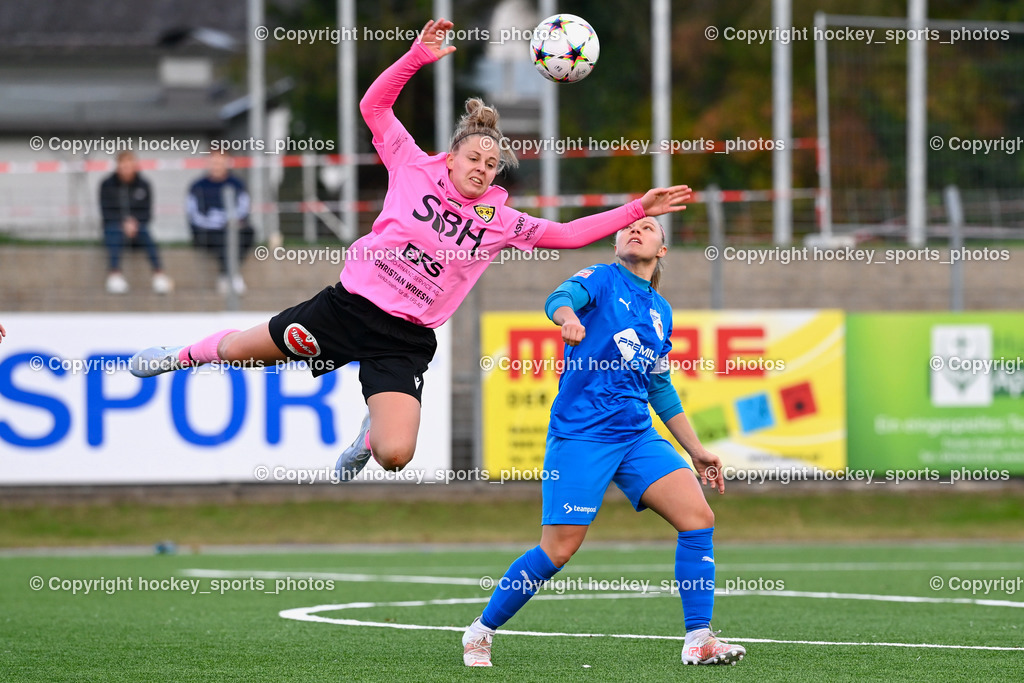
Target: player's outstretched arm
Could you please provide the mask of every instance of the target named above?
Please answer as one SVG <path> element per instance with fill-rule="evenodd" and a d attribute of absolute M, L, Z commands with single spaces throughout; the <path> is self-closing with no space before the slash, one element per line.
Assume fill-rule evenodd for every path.
<path fill-rule="evenodd" d="M 384 134 L 396 118 L 392 108 L 406 82 L 424 65 L 435 61 L 455 51 L 455 46 L 444 46 L 444 38 L 454 23 L 442 18 L 427 22 L 408 52 L 383 72 L 369 87 L 360 102 L 360 112 L 376 140 L 382 140 Z"/>
<path fill-rule="evenodd" d="M 543 248 L 579 248 L 609 236 L 645 216 L 654 216 L 685 210 L 685 203 L 693 196 L 690 188 L 684 184 L 665 188 L 655 188 L 650 190 L 640 198 L 620 207 L 581 218 L 565 223 L 544 221 L 545 229 L 535 246 Z"/>
<path fill-rule="evenodd" d="M 724 493 L 725 487 L 724 475 L 720 458 L 706 449 L 702 445 L 684 413 L 679 413 L 664 423 L 673 436 L 690 456 L 697 473 L 702 483 L 718 489 L 719 493 Z"/>

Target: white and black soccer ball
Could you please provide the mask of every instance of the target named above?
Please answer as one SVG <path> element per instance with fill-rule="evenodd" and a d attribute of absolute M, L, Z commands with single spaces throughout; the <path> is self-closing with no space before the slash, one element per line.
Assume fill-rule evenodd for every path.
<path fill-rule="evenodd" d="M 590 74 L 599 59 L 600 45 L 597 34 L 589 23 L 576 15 L 568 14 L 556 14 L 542 21 L 534 30 L 531 42 L 531 58 L 534 65 L 545 78 L 558 83 L 569 83 L 578 82 Z"/>

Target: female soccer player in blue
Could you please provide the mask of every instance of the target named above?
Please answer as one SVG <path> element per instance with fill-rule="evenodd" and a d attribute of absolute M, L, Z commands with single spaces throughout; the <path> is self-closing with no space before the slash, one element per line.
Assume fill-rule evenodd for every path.
<path fill-rule="evenodd" d="M 544 467 L 549 476 L 544 477 L 541 544 L 526 552 L 508 568 L 483 612 L 462 636 L 466 666 L 491 666 L 492 635 L 527 603 L 543 582 L 553 577 L 580 547 L 611 480 L 615 482 L 638 511 L 651 508 L 679 532 L 674 573 L 680 589 L 686 629 L 682 658 L 684 664 L 734 664 L 745 656 L 745 648 L 719 640 L 710 629 L 714 596 L 713 514 L 693 472 L 677 451 L 653 429 L 648 402 L 691 458 L 701 481 L 725 492 L 720 459 L 703 447 L 688 421 L 669 379 L 672 320 L 671 307 L 657 291 L 665 246 L 663 229 L 655 219 L 646 217 L 617 232 L 615 246 L 618 263 L 591 266 L 578 272 L 549 295 L 545 308 L 548 317 L 561 328 L 565 349 L 565 368 L 551 412 Z"/>

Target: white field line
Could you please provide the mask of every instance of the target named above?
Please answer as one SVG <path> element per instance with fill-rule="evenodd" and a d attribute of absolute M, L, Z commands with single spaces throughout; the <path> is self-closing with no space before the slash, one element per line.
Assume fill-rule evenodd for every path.
<path fill-rule="evenodd" d="M 484 604 L 489 598 L 460 598 L 451 599 L 387 602 L 362 602 L 288 609 L 278 613 L 282 618 L 300 621 L 349 626 L 389 628 L 403 630 L 423 630 L 463 632 L 465 627 L 423 625 L 343 619 L 321 616 L 318 612 L 333 612 L 349 609 L 359 609 L 373 607 L 410 607 L 465 604 Z M 735 637 L 730 636 L 729 641 L 735 642 L 831 646 L 864 646 L 924 649 L 985 650 L 992 651 L 1024 651 L 1024 647 L 1012 647 L 923 643 L 869 642 L 792 640 Z M 578 633 L 501 630 L 502 635 L 517 635 L 541 637 L 571 637 L 584 638 L 603 637 L 623 639 L 649 639 L 683 641 L 685 636 L 673 636 L 642 634 Z M 607 599 L 630 599 L 655 597 L 659 594 L 615 593 L 571 595 L 537 595 L 532 600 Z M 1024 602 L 1016 605 L 1024 608 Z"/>
<path fill-rule="evenodd" d="M 920 571 L 938 572 L 947 571 L 1003 571 L 1024 570 L 1024 562 L 843 562 L 733 563 L 719 562 L 718 572 L 758 572 L 791 571 L 803 572 Z M 302 572 L 315 578 L 353 577 L 357 576 L 376 577 L 365 579 L 341 579 L 336 580 L 396 582 L 423 583 L 446 583 L 451 581 L 450 585 L 467 585 L 476 584 L 477 580 L 452 577 L 424 576 L 410 576 L 399 574 L 383 575 L 366 572 L 357 572 L 328 576 L 322 572 Z M 670 561 L 659 564 L 570 564 L 560 573 L 561 577 L 600 572 L 650 572 L 671 573 L 673 566 Z M 492 573 L 501 568 L 495 565 L 485 566 L 464 566 L 443 566 L 417 567 L 408 569 L 461 573 L 473 572 Z M 279 572 L 281 578 L 300 574 L 296 571 L 290 574 Z M 208 578 L 227 578 L 231 577 L 210 574 Z M 196 570 L 186 571 L 205 572 L 214 572 L 219 570 Z M 189 574 L 203 579 L 207 574 Z M 280 578 L 275 575 L 256 578 Z M 391 567 L 396 570 L 403 570 L 407 567 Z M 365 567 L 371 571 L 375 567 Z"/>
<path fill-rule="evenodd" d="M 186 576 L 198 578 L 224 579 L 239 578 L 275 579 L 298 578 L 314 578 L 344 582 L 425 584 L 446 585 L 463 585 L 480 586 L 480 579 L 474 578 L 404 575 L 392 575 L 322 572 L 290 571 L 263 571 L 196 569 L 185 569 L 181 573 Z"/>
<path fill-rule="evenodd" d="M 254 578 L 263 579 L 313 578 L 343 582 L 369 583 L 373 582 L 444 585 L 463 585 L 480 586 L 481 579 L 460 577 L 417 576 L 359 574 L 324 572 L 242 570 L 185 569 L 181 573 L 186 576 L 197 578 L 226 579 L 238 578 L 243 579 Z M 758 591 L 715 589 L 715 597 L 789 597 L 793 598 L 862 600 L 884 602 L 941 604 L 970 604 L 984 606 L 1024 608 L 1024 602 L 1004 600 L 849 593 L 788 591 L 784 590 Z M 671 592 L 653 591 L 648 593 L 609 594 L 640 597 L 675 596 Z M 594 595 L 610 595 L 596 591 L 591 593 L 575 593 L 568 596 L 576 599 L 585 598 Z M 567 596 L 562 595 L 540 594 L 533 599 L 555 599 Z M 394 603 L 386 603 L 393 606 L 417 606 Z M 371 606 L 376 603 L 366 603 Z"/>

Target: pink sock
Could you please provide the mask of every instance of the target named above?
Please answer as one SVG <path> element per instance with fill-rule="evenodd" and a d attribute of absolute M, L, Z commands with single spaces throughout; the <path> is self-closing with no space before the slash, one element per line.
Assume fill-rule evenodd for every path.
<path fill-rule="evenodd" d="M 217 350 L 218 344 L 227 334 L 239 331 L 232 329 L 227 329 L 215 333 L 205 338 L 194 344 L 182 348 L 179 354 L 179 362 L 186 364 L 192 364 L 193 360 L 196 364 L 206 363 L 219 360 L 224 360 L 219 357 Z"/>
<path fill-rule="evenodd" d="M 366 447 L 370 452 L 373 459 L 379 463 L 376 457 L 373 453 L 370 442 L 369 432 L 368 430 L 364 438 L 364 442 Z"/>

